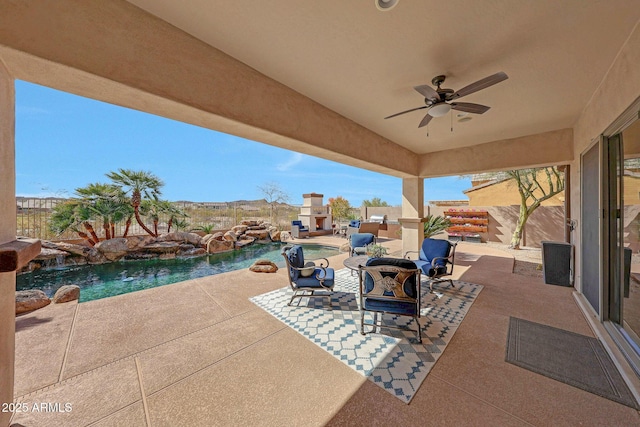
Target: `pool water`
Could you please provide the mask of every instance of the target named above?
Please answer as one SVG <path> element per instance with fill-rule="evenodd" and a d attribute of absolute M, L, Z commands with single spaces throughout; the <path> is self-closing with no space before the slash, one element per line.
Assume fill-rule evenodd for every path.
<path fill-rule="evenodd" d="M 250 267 L 258 259 L 269 259 L 281 267 L 285 266 L 281 253 L 282 244 L 267 244 L 265 245 L 254 245 L 235 251 L 192 258 L 184 258 L 123 261 L 98 265 L 88 265 L 50 269 L 44 269 L 18 275 L 17 279 L 16 290 L 40 289 L 50 297 L 63 285 L 77 285 L 81 288 L 80 295 L 80 302 L 84 302 L 161 286 L 196 278 L 218 274 Z M 310 259 L 324 258 L 339 254 L 338 248 L 327 246 L 309 244 L 303 245 L 305 258 Z"/>

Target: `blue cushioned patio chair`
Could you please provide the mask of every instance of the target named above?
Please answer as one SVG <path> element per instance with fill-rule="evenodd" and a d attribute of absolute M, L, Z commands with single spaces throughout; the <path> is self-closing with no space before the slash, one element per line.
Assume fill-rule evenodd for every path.
<path fill-rule="evenodd" d="M 312 297 L 331 297 L 334 285 L 334 269 L 329 267 L 329 261 L 325 258 L 305 261 L 302 246 L 298 245 L 287 245 L 282 249 L 282 254 L 286 262 L 286 266 L 288 273 L 289 285 L 294 292 L 288 304 L 290 306 L 295 298 Z M 324 261 L 316 265 L 309 267 L 305 267 L 306 261 Z M 317 295 L 316 292 L 322 292 Z"/>
<path fill-rule="evenodd" d="M 374 326 L 372 332 L 376 332 L 377 328 L 390 328 L 416 332 L 418 343 L 422 343 L 421 328 L 419 323 L 420 313 L 420 295 L 421 289 L 420 280 L 421 270 L 410 260 L 395 258 L 373 258 L 368 261 L 365 266 L 360 268 L 359 280 L 360 286 L 361 335 L 365 335 L 365 325 Z M 408 316 L 415 320 L 416 330 L 409 328 L 411 321 L 406 324 L 401 322 L 398 316 Z M 365 322 L 365 312 L 373 312 L 373 323 Z M 392 318 L 384 319 L 384 314 L 393 314 Z M 380 312 L 380 321 L 377 320 Z"/>
<path fill-rule="evenodd" d="M 309 228 L 303 225 L 301 221 L 302 220 L 293 220 L 292 222 L 291 231 L 291 235 L 295 238 L 304 238 L 309 237 Z"/>
<path fill-rule="evenodd" d="M 350 235 L 350 249 L 351 247 L 350 256 L 361 255 L 366 255 L 366 247 L 368 244 L 375 243 L 376 241 L 375 235 L 371 233 L 355 233 Z"/>
<path fill-rule="evenodd" d="M 451 286 L 455 287 L 452 279 L 446 276 L 451 276 L 453 272 L 455 255 L 455 250 L 457 242 L 453 243 L 448 240 L 425 238 L 419 252 L 415 251 L 409 251 L 405 253 L 404 258 L 408 258 L 409 253 L 418 254 L 419 258 L 413 261 L 429 279 L 428 279 L 430 290 L 433 290 L 433 283 L 446 282 L 450 282 Z"/>

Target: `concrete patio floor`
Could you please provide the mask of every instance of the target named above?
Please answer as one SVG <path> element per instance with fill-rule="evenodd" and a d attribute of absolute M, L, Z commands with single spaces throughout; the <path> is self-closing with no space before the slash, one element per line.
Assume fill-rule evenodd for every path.
<path fill-rule="evenodd" d="M 409 405 L 402 403 L 249 301 L 249 297 L 286 286 L 287 280 L 283 269 L 274 274 L 260 274 L 242 270 L 85 303 L 54 304 L 16 319 L 15 399 L 31 408 L 34 403 L 71 403 L 71 412 L 36 412 L 16 413 L 11 423 L 27 426 L 207 426 L 263 425 L 274 426 L 365 425 L 595 425 L 640 426 L 639 411 L 504 362 L 509 316 L 514 316 L 591 336 L 595 336 L 574 299 L 572 288 L 544 285 L 541 279 L 513 274 L 513 256 L 484 245 L 460 243 L 456 258 L 456 277 L 485 286 L 443 354 Z M 306 241 L 339 245 L 346 240 L 328 235 Z M 393 252 L 400 252 L 401 241 L 380 239 Z M 331 266 L 340 269 L 346 253 L 330 258 Z"/>

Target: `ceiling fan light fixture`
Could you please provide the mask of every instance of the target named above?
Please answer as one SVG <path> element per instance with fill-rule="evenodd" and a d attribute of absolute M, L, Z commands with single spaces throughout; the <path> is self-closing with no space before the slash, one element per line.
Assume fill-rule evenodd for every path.
<path fill-rule="evenodd" d="M 396 6 L 399 0 L 374 0 L 375 2 L 376 8 L 381 11 L 387 11 L 391 9 Z"/>
<path fill-rule="evenodd" d="M 450 105 L 446 103 L 440 103 L 433 106 L 428 110 L 428 114 L 433 117 L 441 117 L 447 114 L 451 109 L 451 105 Z"/>

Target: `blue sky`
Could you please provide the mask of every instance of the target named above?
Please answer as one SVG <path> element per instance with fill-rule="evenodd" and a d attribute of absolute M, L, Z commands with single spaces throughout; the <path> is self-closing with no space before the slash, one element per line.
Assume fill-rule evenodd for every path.
<path fill-rule="evenodd" d="M 251 200 L 264 198 L 258 187 L 275 182 L 290 198 L 290 203 L 302 204 L 302 194 L 312 192 L 324 194 L 326 203 L 330 197 L 343 196 L 354 206 L 360 206 L 364 200 L 378 197 L 392 205 L 401 205 L 401 179 L 278 148 L 203 128 L 81 97 L 22 81 L 16 81 L 16 196 L 72 196 L 76 188 L 95 182 L 107 182 L 106 173 L 120 168 L 149 171 L 164 180 L 162 196 L 166 200 L 215 201 Z M 456 177 L 425 180 L 425 200 L 466 200 L 462 190 L 470 188 L 470 180 Z"/>

